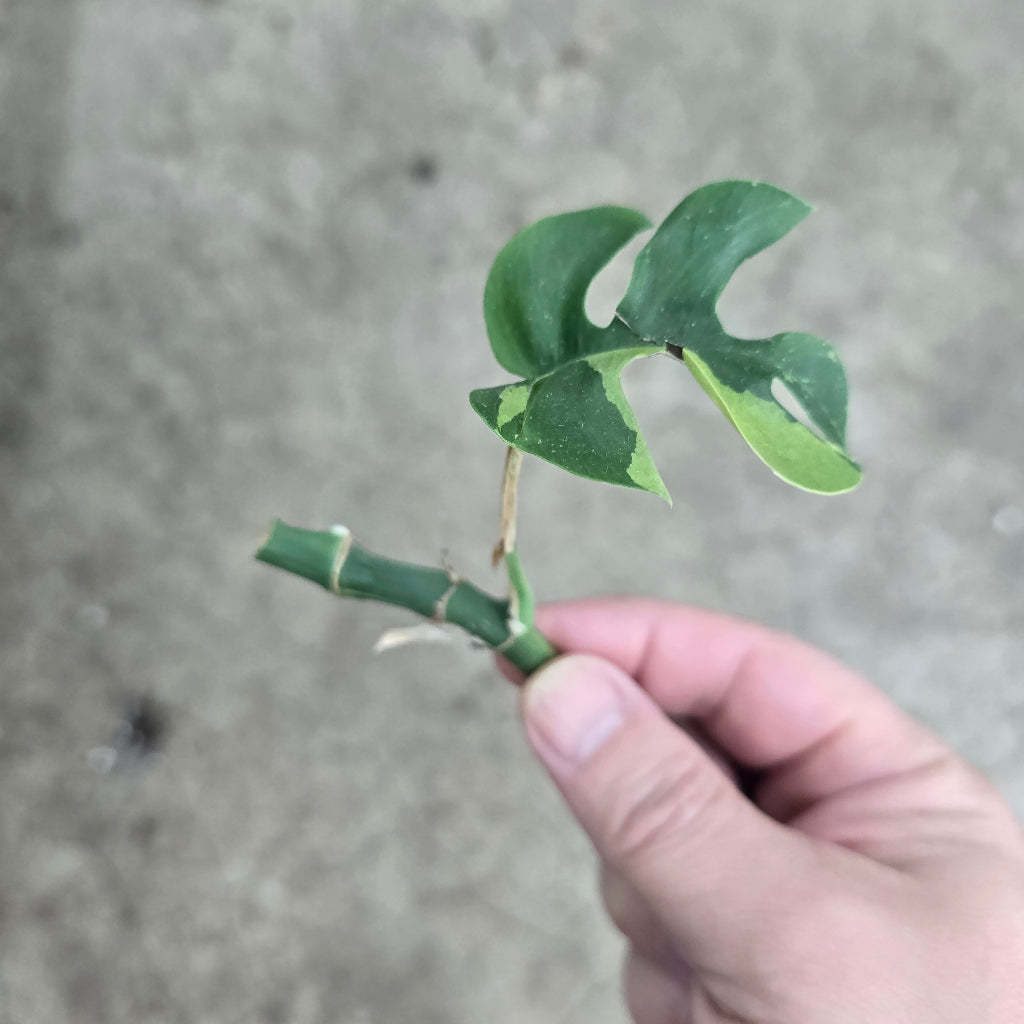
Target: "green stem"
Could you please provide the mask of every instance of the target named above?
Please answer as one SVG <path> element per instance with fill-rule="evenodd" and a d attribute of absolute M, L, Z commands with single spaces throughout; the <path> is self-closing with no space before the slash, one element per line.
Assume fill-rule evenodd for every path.
<path fill-rule="evenodd" d="M 505 557 L 510 586 L 516 598 L 516 604 L 515 613 L 518 620 L 527 626 L 533 626 L 535 605 L 533 593 L 516 551 L 512 549 L 507 552 Z"/>
<path fill-rule="evenodd" d="M 374 554 L 354 542 L 348 529 L 339 526 L 329 531 L 310 531 L 275 521 L 269 535 L 256 554 L 257 559 L 313 581 L 336 595 L 379 601 L 407 609 L 434 621 L 454 623 L 499 652 L 527 676 L 557 654 L 548 641 L 532 624 L 513 633 L 508 602 L 494 597 L 441 569 L 400 562 Z"/>

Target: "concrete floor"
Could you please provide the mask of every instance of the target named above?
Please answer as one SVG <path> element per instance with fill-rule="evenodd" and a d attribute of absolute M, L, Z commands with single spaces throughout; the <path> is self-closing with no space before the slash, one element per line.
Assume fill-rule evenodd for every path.
<path fill-rule="evenodd" d="M 250 560 L 272 516 L 320 527 L 343 520 L 376 549 L 487 578 L 503 449 L 467 406 L 469 389 L 502 382 L 484 337 L 479 299 L 490 259 L 513 230 L 548 212 L 605 202 L 635 205 L 659 219 L 692 187 L 720 177 L 766 178 L 816 203 L 819 213 L 736 277 L 722 310 L 736 333 L 813 330 L 838 346 L 851 376 L 851 446 L 868 473 L 858 493 L 828 500 L 789 490 L 761 468 L 687 375 L 656 359 L 639 364 L 627 382 L 676 505 L 579 481 L 534 461 L 524 476 L 521 546 L 542 597 L 638 590 L 730 610 L 798 633 L 853 662 L 982 766 L 1024 814 L 1024 304 L 1024 7 L 1019 0 L 887 2 L 596 0 L 305 0 L 0 0 L 0 1020 L 5 1024 L 141 1024 L 149 1022 L 607 1024 L 624 1020 L 617 992 L 619 943 L 595 906 L 592 857 L 521 741 L 511 692 L 481 653 L 460 644 L 370 654 L 376 635 L 407 618 L 387 608 L 343 603 Z M 597 288 L 596 309 L 611 310 L 628 271 L 619 264 Z"/>

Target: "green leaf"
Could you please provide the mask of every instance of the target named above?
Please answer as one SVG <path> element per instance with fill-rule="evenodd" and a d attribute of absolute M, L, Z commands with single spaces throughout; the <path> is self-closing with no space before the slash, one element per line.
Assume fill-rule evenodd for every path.
<path fill-rule="evenodd" d="M 690 371 L 760 458 L 785 481 L 817 493 L 837 493 L 854 488 L 860 480 L 860 469 L 845 452 L 847 393 L 845 374 L 833 349 L 824 341 L 809 334 L 785 333 L 765 340 L 743 340 L 727 335 L 717 317 L 716 303 L 740 263 L 777 241 L 811 211 L 803 201 L 771 185 L 730 180 L 706 186 L 691 194 L 667 217 L 635 262 L 633 278 L 617 313 L 632 331 L 646 340 L 678 346 Z M 772 395 L 773 379 L 787 385 L 821 436 L 802 425 Z"/>
<path fill-rule="evenodd" d="M 694 376 L 752 448 L 783 479 L 809 490 L 832 494 L 855 487 L 861 472 L 845 452 L 846 382 L 840 363 L 827 343 L 808 334 L 788 333 L 750 342 L 727 335 L 716 314 L 717 301 L 739 264 L 782 237 L 810 211 L 806 204 L 773 186 L 746 182 L 720 182 L 695 191 L 671 213 L 638 256 L 630 285 L 612 323 L 601 329 L 583 311 L 586 292 L 597 273 L 627 241 L 650 224 L 641 213 L 616 207 L 603 207 L 547 218 L 517 234 L 497 256 L 485 289 L 485 319 L 494 354 L 505 369 L 524 378 L 521 382 L 472 392 L 471 403 L 488 425 L 507 443 L 582 476 L 668 495 L 621 387 L 621 372 L 633 359 L 665 351 L 681 354 Z M 772 395 L 772 381 L 784 382 L 821 436 L 801 424 Z"/>
<path fill-rule="evenodd" d="M 814 493 L 835 494 L 851 490 L 859 483 L 861 475 L 859 467 L 840 451 L 821 441 L 801 424 L 771 395 L 770 382 L 766 393 L 759 393 L 759 389 L 736 390 L 726 386 L 694 352 L 690 351 L 686 357 L 687 364 L 696 379 L 760 458 L 783 480 Z M 814 341 L 819 340 L 807 335 L 796 335 Z"/>
<path fill-rule="evenodd" d="M 472 391 L 470 398 L 473 408 L 506 443 L 587 478 L 650 491 L 670 500 L 622 388 L 619 374 L 631 360 L 660 351 L 653 346 L 633 346 L 573 360 L 555 370 L 526 382 Z"/>
<path fill-rule="evenodd" d="M 527 379 L 518 384 L 474 391 L 470 403 L 493 430 L 509 444 L 584 477 L 652 491 L 669 498 L 624 395 L 619 377 L 623 368 L 635 358 L 663 351 L 663 346 L 643 344 L 617 320 L 602 329 L 591 322 L 584 311 L 586 293 L 595 276 L 624 244 L 651 224 L 642 214 L 621 207 L 601 207 L 544 219 L 516 235 L 499 254 L 489 275 L 484 298 L 485 320 L 494 353 L 504 368 Z"/>
<path fill-rule="evenodd" d="M 604 332 L 589 321 L 584 311 L 585 294 L 595 276 L 622 247 L 638 233 L 652 226 L 643 214 L 624 208 L 607 206 L 545 218 L 515 235 L 499 254 L 492 267 L 484 292 L 484 313 L 487 330 L 496 359 L 508 372 L 527 378 L 542 375 L 571 360 L 607 348 Z"/>

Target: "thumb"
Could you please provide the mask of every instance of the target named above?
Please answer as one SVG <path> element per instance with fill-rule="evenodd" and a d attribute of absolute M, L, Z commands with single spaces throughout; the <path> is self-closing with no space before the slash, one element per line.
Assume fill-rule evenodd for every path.
<path fill-rule="evenodd" d="M 532 744 L 602 857 L 624 877 L 656 913 L 686 959 L 693 967 L 726 971 L 745 962 L 792 907 L 801 906 L 821 880 L 821 865 L 809 840 L 767 817 L 743 796 L 699 744 L 671 722 L 635 681 L 615 666 L 597 657 L 577 655 L 560 658 L 534 675 L 524 688 L 523 711 L 527 733 Z"/>

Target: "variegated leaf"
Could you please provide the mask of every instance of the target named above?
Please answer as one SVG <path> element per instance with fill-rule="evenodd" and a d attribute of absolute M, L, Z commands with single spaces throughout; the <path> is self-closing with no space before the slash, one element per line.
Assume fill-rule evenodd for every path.
<path fill-rule="evenodd" d="M 810 334 L 788 333 L 755 342 L 737 339 L 724 332 L 716 313 L 717 300 L 741 262 L 778 240 L 810 211 L 806 204 L 773 186 L 746 182 L 720 182 L 695 191 L 671 213 L 638 256 L 630 286 L 611 325 L 600 329 L 586 318 L 583 302 L 592 279 L 617 250 L 649 223 L 640 213 L 615 207 L 602 207 L 544 219 L 513 238 L 495 260 L 485 294 L 485 318 L 494 353 L 505 368 L 525 378 L 521 383 L 474 391 L 470 401 L 484 420 L 506 442 L 579 475 L 668 495 L 621 387 L 620 373 L 633 359 L 666 350 L 681 356 L 697 380 L 751 447 L 783 479 L 809 490 L 832 494 L 854 487 L 861 472 L 844 450 L 847 382 L 831 346 Z M 802 425 L 772 395 L 772 381 L 785 383 L 821 436 Z"/>
<path fill-rule="evenodd" d="M 499 387 L 474 391 L 471 395 L 472 406 L 506 443 L 588 478 L 647 490 L 669 497 L 621 387 L 621 369 L 634 359 L 659 352 L 659 347 L 636 346 L 579 358 L 531 380 Z"/>

